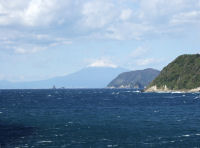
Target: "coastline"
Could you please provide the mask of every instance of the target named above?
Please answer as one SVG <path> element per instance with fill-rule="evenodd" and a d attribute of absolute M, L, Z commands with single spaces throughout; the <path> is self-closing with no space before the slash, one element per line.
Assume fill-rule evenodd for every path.
<path fill-rule="evenodd" d="M 195 93 L 200 92 L 200 87 L 192 89 L 184 89 L 176 90 L 172 90 L 168 88 L 167 87 L 166 85 L 160 88 L 159 88 L 155 85 L 153 86 L 152 86 L 148 88 L 145 90 L 143 91 L 146 92 L 150 92 L 165 93 Z"/>

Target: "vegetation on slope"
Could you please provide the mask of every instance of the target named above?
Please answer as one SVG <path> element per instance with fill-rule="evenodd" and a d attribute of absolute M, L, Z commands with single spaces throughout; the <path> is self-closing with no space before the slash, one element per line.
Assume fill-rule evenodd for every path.
<path fill-rule="evenodd" d="M 149 86 L 149 87 L 157 85 L 156 86 L 159 88 L 161 88 L 165 86 L 166 85 L 168 89 L 175 90 L 187 89 L 191 89 L 195 88 L 200 87 L 200 54 L 196 54 L 194 55 L 182 55 L 177 58 L 171 63 L 162 70 L 160 74 Z"/>

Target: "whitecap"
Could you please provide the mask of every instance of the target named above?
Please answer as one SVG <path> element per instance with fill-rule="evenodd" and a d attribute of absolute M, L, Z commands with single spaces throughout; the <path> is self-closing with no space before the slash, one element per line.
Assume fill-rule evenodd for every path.
<path fill-rule="evenodd" d="M 142 92 L 138 90 L 136 91 L 132 91 L 135 93 L 140 93 Z"/>
<path fill-rule="evenodd" d="M 38 143 L 52 143 L 52 141 L 38 141 Z"/>
<path fill-rule="evenodd" d="M 175 91 L 170 93 L 175 94 L 179 94 L 184 92 Z"/>
<path fill-rule="evenodd" d="M 148 145 L 152 145 L 153 143 L 142 142 L 144 143 L 142 144 Z"/>
<path fill-rule="evenodd" d="M 128 93 L 132 91 L 124 91 Z M 134 91 L 133 90 L 133 92 L 134 92 Z"/>
<path fill-rule="evenodd" d="M 171 141 L 169 142 L 174 143 L 176 141 Z"/>
<path fill-rule="evenodd" d="M 193 99 L 199 99 L 200 97 L 198 96 Z"/>
<path fill-rule="evenodd" d="M 181 135 L 184 137 L 190 137 L 190 135 L 186 134 L 188 135 Z"/>
<path fill-rule="evenodd" d="M 198 133 L 194 135 L 199 136 L 200 136 L 200 134 Z"/>
<path fill-rule="evenodd" d="M 116 144 L 114 145 L 107 145 L 108 148 L 114 147 L 118 147 L 118 145 Z"/>
<path fill-rule="evenodd" d="M 104 139 L 100 139 L 100 141 L 111 141 L 109 139 L 103 138 Z"/>

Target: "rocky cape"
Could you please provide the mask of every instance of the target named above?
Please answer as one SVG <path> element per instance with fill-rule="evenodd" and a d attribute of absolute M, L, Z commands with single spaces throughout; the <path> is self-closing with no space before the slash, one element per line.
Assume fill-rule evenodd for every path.
<path fill-rule="evenodd" d="M 200 92 L 200 54 L 188 54 L 186 55 L 182 55 L 178 57 L 164 68 L 156 78 L 150 84 L 145 91 L 146 92 L 180 92 L 184 93 L 196 92 Z"/>
<path fill-rule="evenodd" d="M 107 87 L 110 88 L 130 88 L 139 89 L 143 89 L 150 84 L 155 77 L 159 75 L 160 71 L 154 69 L 148 68 L 149 69 L 139 70 L 127 72 L 122 73 L 119 75 L 113 80 L 109 83 Z"/>

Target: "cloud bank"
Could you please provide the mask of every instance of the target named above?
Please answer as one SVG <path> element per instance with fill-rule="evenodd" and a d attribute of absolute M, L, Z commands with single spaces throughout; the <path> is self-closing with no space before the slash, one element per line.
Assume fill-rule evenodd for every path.
<path fill-rule="evenodd" d="M 169 0 L 122 0 L 118 1 L 110 0 L 68 0 L 64 1 L 60 0 L 32 0 L 28 1 L 24 0 L 15 0 L 7 2 L 0 0 L 0 24 L 1 28 L 11 26 L 23 32 L 21 27 L 29 33 L 30 33 L 30 28 L 37 29 L 36 33 L 44 32 L 48 34 L 52 33 L 49 29 L 53 30 L 54 34 L 58 33 L 59 34 L 61 30 L 65 33 L 65 36 L 74 38 L 87 37 L 119 40 L 134 39 L 138 40 L 147 38 L 149 34 L 154 35 L 161 33 L 164 30 L 172 30 L 167 33 L 175 33 L 177 25 L 182 28 L 189 24 L 192 25 L 188 29 L 197 23 L 199 24 L 200 12 L 199 13 L 200 5 L 200 0 L 175 0 L 177 1 Z"/>

